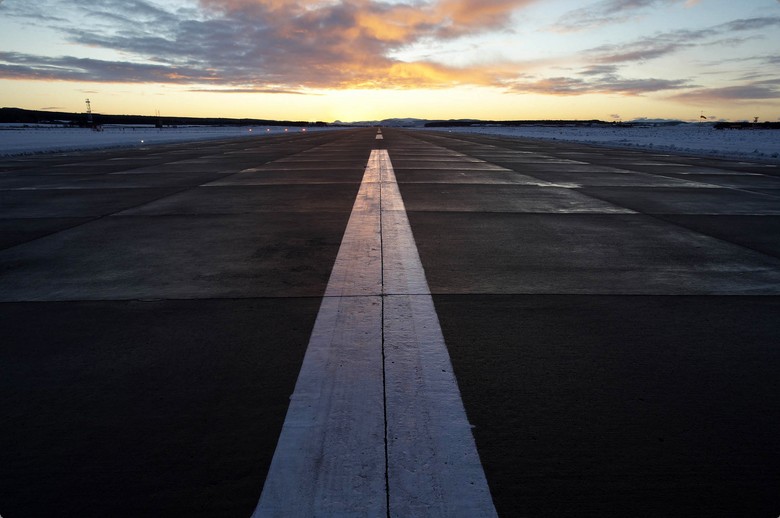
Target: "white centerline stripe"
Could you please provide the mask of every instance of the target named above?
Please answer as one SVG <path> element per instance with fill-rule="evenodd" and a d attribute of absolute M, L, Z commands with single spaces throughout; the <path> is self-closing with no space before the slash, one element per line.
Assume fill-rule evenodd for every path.
<path fill-rule="evenodd" d="M 416 516 L 469 517 L 497 516 L 467 419 L 433 302 L 389 156 L 386 151 L 380 151 L 384 284 L 384 337 L 387 419 L 388 461 L 388 479 L 391 516 L 404 517 Z"/>
<path fill-rule="evenodd" d="M 314 327 L 279 440 L 254 517 L 386 516 L 384 393 L 382 383 L 380 204 L 379 170 L 370 163 L 365 172 Z"/>
<path fill-rule="evenodd" d="M 496 516 L 469 426 L 389 157 L 386 150 L 372 151 L 320 309 L 261 498 L 253 516 Z"/>

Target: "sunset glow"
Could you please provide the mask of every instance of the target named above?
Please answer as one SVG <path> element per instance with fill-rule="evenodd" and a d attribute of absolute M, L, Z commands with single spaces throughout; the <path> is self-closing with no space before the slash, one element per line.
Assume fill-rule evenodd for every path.
<path fill-rule="evenodd" d="M 107 0 L 38 1 L 0 0 L 0 93 L 2 106 L 80 112 L 89 96 L 96 112 L 124 114 L 243 117 L 306 120 L 373 120 L 392 117 L 507 119 L 614 119 L 655 118 L 753 120 L 780 120 L 780 55 L 775 34 L 780 26 L 780 0 L 599 0 L 584 2 L 567 0 Z"/>

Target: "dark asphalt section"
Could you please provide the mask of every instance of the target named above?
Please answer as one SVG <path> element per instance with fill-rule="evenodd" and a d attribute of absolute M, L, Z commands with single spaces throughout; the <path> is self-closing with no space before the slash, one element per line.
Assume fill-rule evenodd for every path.
<path fill-rule="evenodd" d="M 777 167 L 571 144 L 448 133 L 386 131 L 384 135 L 396 172 L 463 398 L 499 515 L 509 517 L 773 517 L 780 514 L 780 348 L 780 234 L 777 226 L 780 198 L 757 194 L 779 176 Z M 448 185 L 443 174 L 432 180 L 430 162 L 396 161 L 395 156 L 445 156 L 455 178 Z"/>
<path fill-rule="evenodd" d="M 0 480 L 2 517 L 66 516 L 71 517 L 206 516 L 247 517 L 254 511 L 319 305 L 319 299 L 265 299 L 231 300 L 53 302 L 0 304 L 0 335 L 3 339 L 0 385 L 3 425 L 0 429 Z"/>
<path fill-rule="evenodd" d="M 118 216 L 99 219 L 8 250 L 0 255 L 4 272 L 0 301 L 171 299 L 322 296 L 350 213 L 280 212 L 235 214 L 183 214 L 152 217 Z"/>
<path fill-rule="evenodd" d="M 180 191 L 174 188 L 162 189 L 135 188 L 137 189 L 57 189 L 0 191 L 0 217 L 13 218 L 98 217 L 134 207 L 154 199 L 166 197 Z"/>
<path fill-rule="evenodd" d="M 649 188 L 594 187 L 581 189 L 584 193 L 646 214 L 697 214 L 752 215 L 780 215 L 780 204 L 778 198 L 744 191 L 724 188 L 694 189 L 663 188 L 659 187 Z"/>
<path fill-rule="evenodd" d="M 499 514 L 503 516 L 554 517 L 771 517 L 777 515 L 780 483 L 780 441 L 778 437 L 780 399 L 779 298 L 727 297 L 574 296 L 570 295 L 439 296 L 434 299 L 463 397 Z"/>
<path fill-rule="evenodd" d="M 249 516 L 257 504 L 309 337 L 374 140 L 374 130 L 304 134 L 0 160 L 0 337 L 0 416 L 0 513 L 5 518 L 36 516 L 90 517 Z"/>
<path fill-rule="evenodd" d="M 576 294 L 747 294 L 766 293 L 777 289 L 780 278 L 778 259 L 640 214 L 583 214 L 487 213 L 462 212 L 459 208 L 451 212 L 410 212 L 409 218 L 433 293 L 462 294 L 537 294 L 563 293 Z M 447 228 L 446 239 L 442 237 L 442 228 Z M 745 284 L 745 277 L 750 277 L 752 282 Z"/>
<path fill-rule="evenodd" d="M 689 215 L 662 214 L 655 217 L 695 231 L 727 241 L 776 257 L 780 257 L 780 232 L 780 216 L 771 216 L 767 215 L 757 216 Z"/>
<path fill-rule="evenodd" d="M 4 218 L 0 220 L 0 249 L 8 248 L 29 241 L 72 227 L 88 222 L 93 218 L 44 218 L 24 219 Z"/>

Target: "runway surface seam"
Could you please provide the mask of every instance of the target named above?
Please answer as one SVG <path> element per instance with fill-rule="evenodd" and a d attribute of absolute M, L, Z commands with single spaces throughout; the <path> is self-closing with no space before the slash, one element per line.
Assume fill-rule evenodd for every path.
<path fill-rule="evenodd" d="M 389 456 L 389 452 L 387 406 L 387 364 L 385 342 L 385 328 L 382 324 L 381 345 L 382 343 L 382 379 L 384 410 L 384 421 L 385 477 L 386 499 L 386 514 L 387 518 L 391 516 L 390 511 L 391 507 L 389 487 L 390 483 L 389 479 L 390 475 L 388 467 L 390 465 Z M 383 198 L 382 179 L 380 175 L 379 205 L 380 213 L 380 250 L 384 251 L 384 239 L 382 219 L 383 203 L 382 205 Z M 384 275 L 385 271 L 384 256 L 382 252 L 381 261 L 381 285 L 384 286 Z M 385 301 L 383 292 L 382 296 L 381 313 L 381 322 L 385 323 Z M 384 139 L 380 133 L 376 135 L 376 140 Z"/>

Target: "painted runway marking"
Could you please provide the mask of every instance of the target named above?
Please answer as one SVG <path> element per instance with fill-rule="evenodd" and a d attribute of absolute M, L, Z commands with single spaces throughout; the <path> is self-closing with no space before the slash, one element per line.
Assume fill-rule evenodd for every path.
<path fill-rule="evenodd" d="M 315 325 L 267 479 L 254 517 L 279 516 L 496 516 L 422 267 L 387 150 L 372 151 Z"/>
<path fill-rule="evenodd" d="M 383 313 L 386 395 L 389 500 L 391 517 L 432 516 L 463 517 L 496 516 L 491 497 L 457 385 L 450 360 L 388 152 L 378 151 L 381 174 L 381 215 L 383 246 Z"/>

